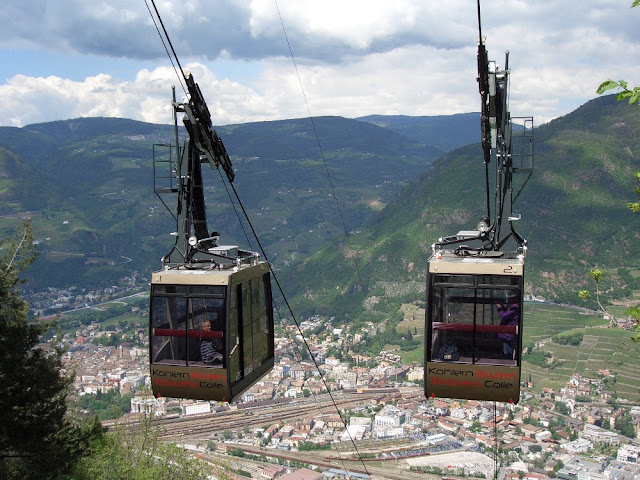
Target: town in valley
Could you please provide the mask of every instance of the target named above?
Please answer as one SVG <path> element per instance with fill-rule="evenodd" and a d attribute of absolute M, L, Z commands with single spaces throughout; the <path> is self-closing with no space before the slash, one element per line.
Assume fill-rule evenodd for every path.
<path fill-rule="evenodd" d="M 560 388 L 539 387 L 527 377 L 527 367 L 523 367 L 520 403 L 514 404 L 430 398 L 424 397 L 422 361 L 405 362 L 397 350 L 381 351 L 373 357 L 352 350 L 376 326 L 370 325 L 357 332 L 331 318 L 310 317 L 299 325 L 280 325 L 275 342 L 276 364 L 270 372 L 232 404 L 164 398 L 156 399 L 150 395 L 146 293 L 132 287 L 114 287 L 97 292 L 49 292 L 48 300 L 29 298 L 33 309 L 42 316 L 54 310 L 83 312 L 74 328 L 71 313 L 58 314 L 58 321 L 64 328 L 67 367 L 75 371 L 74 394 L 76 398 L 114 393 L 129 400 L 129 409 L 119 418 L 104 418 L 106 424 L 134 422 L 142 414 L 153 415 L 167 439 L 186 447 L 215 464 L 231 457 L 236 469 L 253 478 L 375 478 L 425 478 L 425 474 L 434 476 L 492 478 L 497 464 L 499 478 L 621 479 L 640 479 L 640 398 L 624 398 L 611 390 L 617 376 L 612 368 L 571 374 Z M 139 321 L 111 323 L 87 320 L 92 313 L 99 314 L 107 303 L 114 303 Z"/>

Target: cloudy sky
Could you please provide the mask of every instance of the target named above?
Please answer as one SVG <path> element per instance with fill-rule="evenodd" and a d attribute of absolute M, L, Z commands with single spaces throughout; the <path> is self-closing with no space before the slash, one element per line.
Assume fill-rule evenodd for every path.
<path fill-rule="evenodd" d="M 477 12 L 474 0 L 155 0 L 182 66 L 192 71 L 205 96 L 215 125 L 336 114 L 351 118 L 371 114 L 440 115 L 480 110 L 476 82 Z M 114 116 L 158 123 L 171 123 L 170 95 L 177 78 L 143 0 L 1 0 L 0 7 L 0 125 L 13 126 L 86 116 Z M 511 108 L 513 115 L 533 115 L 537 125 L 566 114 L 592 98 L 599 83 L 609 77 L 640 85 L 640 67 L 637 61 L 640 50 L 640 8 L 630 9 L 632 0 L 486 0 L 482 1 L 482 30 L 490 57 L 503 66 L 505 49 L 510 51 L 511 83 Z"/>

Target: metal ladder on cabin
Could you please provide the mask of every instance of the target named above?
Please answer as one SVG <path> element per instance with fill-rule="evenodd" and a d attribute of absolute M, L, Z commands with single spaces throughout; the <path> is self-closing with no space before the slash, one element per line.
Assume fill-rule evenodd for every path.
<path fill-rule="evenodd" d="M 169 195 L 173 198 L 178 194 L 179 190 L 176 167 L 176 163 L 174 160 L 175 151 L 174 153 L 175 145 L 164 144 L 153 144 L 152 152 L 154 188 L 154 192 L 168 211 L 175 217 L 173 209 L 168 206 L 165 198 Z"/>

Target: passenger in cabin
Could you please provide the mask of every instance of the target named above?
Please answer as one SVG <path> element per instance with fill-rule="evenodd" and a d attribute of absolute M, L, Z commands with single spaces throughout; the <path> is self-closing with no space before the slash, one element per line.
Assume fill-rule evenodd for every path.
<path fill-rule="evenodd" d="M 514 297 L 509 297 L 510 303 L 506 308 L 503 304 L 497 303 L 497 309 L 500 319 L 500 325 L 518 326 L 520 319 L 520 307 Z M 515 358 L 514 349 L 516 342 L 516 335 L 512 333 L 508 333 L 499 333 L 498 338 L 502 340 L 503 350 L 503 358 L 514 360 Z"/>
<path fill-rule="evenodd" d="M 211 366 L 222 366 L 223 360 L 222 354 L 217 351 L 214 338 L 201 338 L 200 351 L 202 360 L 206 365 Z M 211 323 L 208 319 L 202 322 L 202 330 L 207 332 L 211 331 Z"/>

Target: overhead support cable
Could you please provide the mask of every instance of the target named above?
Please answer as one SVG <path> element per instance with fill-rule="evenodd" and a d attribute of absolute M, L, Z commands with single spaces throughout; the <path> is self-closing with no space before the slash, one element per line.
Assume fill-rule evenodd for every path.
<path fill-rule="evenodd" d="M 283 32 L 289 51 L 292 62 L 295 70 L 307 111 L 308 115 L 316 140 L 320 154 L 331 189 L 343 230 L 345 235 L 345 239 L 349 249 L 354 250 L 349 239 L 349 235 L 344 215 L 338 198 L 337 191 L 328 167 L 327 159 L 326 159 L 314 118 L 311 112 L 310 106 L 306 95 L 298 67 L 286 30 L 282 16 L 279 9 L 277 0 L 274 0 L 275 5 L 280 19 Z M 366 288 L 361 275 L 357 262 L 354 262 L 355 269 L 358 281 L 363 292 L 366 293 Z"/>

